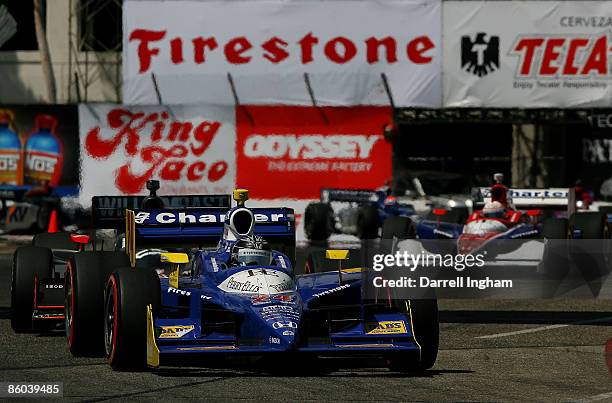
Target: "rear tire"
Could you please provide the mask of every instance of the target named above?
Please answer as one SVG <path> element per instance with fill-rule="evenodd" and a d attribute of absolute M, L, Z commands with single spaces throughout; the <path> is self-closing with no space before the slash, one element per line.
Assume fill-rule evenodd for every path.
<path fill-rule="evenodd" d="M 27 247 L 20 247 L 14 252 L 11 281 L 11 306 L 12 310 L 11 325 L 14 331 L 18 333 L 29 332 L 33 330 L 32 319 L 35 290 L 35 277 L 39 280 L 49 278 L 53 276 L 53 255 L 50 249 L 46 248 L 26 246 Z"/>
<path fill-rule="evenodd" d="M 412 220 L 409 217 L 393 216 L 387 218 L 383 224 L 382 235 L 382 239 L 392 239 L 395 237 L 399 239 L 414 239 L 416 236 L 416 228 Z"/>
<path fill-rule="evenodd" d="M 376 205 L 370 204 L 359 206 L 357 220 L 357 236 L 361 239 L 373 239 L 378 238 L 379 234 L 380 220 L 378 209 Z"/>
<path fill-rule="evenodd" d="M 306 235 L 311 241 L 325 241 L 333 233 L 333 211 L 330 205 L 325 203 L 311 203 L 306 207 L 304 219 L 304 227 Z"/>
<path fill-rule="evenodd" d="M 129 260 L 125 252 L 83 252 L 73 255 L 68 262 L 65 281 L 65 305 L 66 333 L 69 351 L 75 356 L 102 355 L 104 348 L 103 325 L 105 283 L 109 275 L 115 268 L 129 265 Z"/>
<path fill-rule="evenodd" d="M 571 224 L 572 230 L 580 230 L 582 233 L 582 239 L 605 239 L 609 238 L 608 227 L 606 221 L 606 215 L 599 212 L 580 212 L 573 215 L 571 219 Z"/>
<path fill-rule="evenodd" d="M 546 239 L 567 239 L 568 235 L 568 220 L 565 218 L 548 218 L 543 221 L 542 228 L 542 237 Z"/>
<path fill-rule="evenodd" d="M 389 365 L 391 370 L 402 372 L 415 372 L 424 371 L 433 367 L 437 358 L 439 343 L 439 324 L 437 300 L 433 299 L 427 300 L 416 300 L 404 301 L 408 304 L 410 317 L 412 324 L 412 329 L 416 341 L 420 347 L 420 355 L 415 359 L 411 352 L 403 352 L 394 354 L 388 357 Z"/>
<path fill-rule="evenodd" d="M 121 268 L 114 271 L 109 277 L 106 288 L 104 310 L 104 334 L 105 348 L 107 359 L 113 370 L 124 371 L 145 369 L 146 365 L 147 334 L 146 323 L 146 306 L 151 304 L 155 313 L 158 308 L 161 300 L 159 278 L 155 271 L 147 270 L 141 270 L 137 271 L 130 268 Z"/>

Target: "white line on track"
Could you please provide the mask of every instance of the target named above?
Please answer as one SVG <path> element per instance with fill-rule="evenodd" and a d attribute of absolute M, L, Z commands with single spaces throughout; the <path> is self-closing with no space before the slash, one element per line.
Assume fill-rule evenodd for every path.
<path fill-rule="evenodd" d="M 569 326 L 569 324 L 559 324 L 557 325 L 552 325 L 541 327 L 521 330 L 519 331 L 508 332 L 488 335 L 480 336 L 474 337 L 480 339 L 486 339 L 504 337 L 522 334 L 531 333 L 548 330 L 565 327 Z"/>
<path fill-rule="evenodd" d="M 599 318 L 587 320 L 579 321 L 567 324 L 560 324 L 544 326 L 535 328 L 525 329 L 517 331 L 509 332 L 480 336 L 474 337 L 477 339 L 487 339 L 505 337 L 523 334 L 525 334 L 543 331 L 567 327 L 571 325 L 577 325 L 593 323 L 602 322 L 612 320 L 612 317 L 606 317 L 602 318 Z"/>
<path fill-rule="evenodd" d="M 605 393 L 576 400 L 570 400 L 570 402 L 582 403 L 598 401 L 610 399 L 612 398 L 612 392 L 607 392 L 609 393 Z"/>

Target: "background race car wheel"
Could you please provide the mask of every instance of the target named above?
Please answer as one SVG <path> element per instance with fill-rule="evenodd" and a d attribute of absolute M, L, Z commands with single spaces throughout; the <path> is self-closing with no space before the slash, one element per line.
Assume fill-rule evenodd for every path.
<path fill-rule="evenodd" d="M 568 220 L 565 218 L 551 218 L 544 219 L 542 226 L 542 237 L 546 239 L 567 239 L 568 235 Z"/>
<path fill-rule="evenodd" d="M 391 239 L 395 237 L 399 239 L 414 239 L 416 236 L 416 228 L 414 224 L 410 218 L 397 216 L 387 217 L 383 224 L 382 237 L 384 239 Z"/>
<path fill-rule="evenodd" d="M 580 212 L 572 215 L 570 222 L 570 226 L 572 230 L 580 230 L 582 234 L 582 239 L 605 239 L 609 238 L 608 227 L 606 221 L 606 215 L 600 212 Z"/>
<path fill-rule="evenodd" d="M 160 284 L 158 275 L 152 270 L 134 270 L 128 267 L 115 270 L 109 277 L 105 293 L 104 316 L 104 336 L 106 356 L 113 370 L 140 370 L 146 366 L 147 331 L 146 326 L 146 306 L 151 304 L 155 313 L 160 305 Z"/>
<path fill-rule="evenodd" d="M 420 347 L 420 353 L 416 357 L 409 352 L 403 352 L 390 355 L 388 359 L 390 369 L 394 371 L 407 372 L 423 371 L 431 368 L 435 363 L 437 357 L 439 345 L 439 324 L 437 300 L 433 299 L 423 299 L 421 300 L 399 301 L 408 306 L 409 314 L 415 339 Z"/>
<path fill-rule="evenodd" d="M 310 203 L 306 208 L 304 218 L 304 227 L 306 235 L 310 240 L 317 241 L 326 241 L 333 231 L 333 211 L 329 205 L 325 203 Z"/>
<path fill-rule="evenodd" d="M 64 288 L 65 292 L 65 310 L 66 332 L 68 346 L 71 353 L 76 356 L 102 355 L 104 347 L 103 329 L 104 299 L 104 290 L 106 281 L 109 275 L 115 268 L 129 265 L 129 260 L 126 254 L 122 252 L 81 252 L 73 255 L 68 261 Z"/>
<path fill-rule="evenodd" d="M 357 220 L 357 236 L 361 239 L 373 239 L 378 238 L 379 234 L 380 220 L 378 209 L 376 205 L 370 204 L 359 206 Z"/>
<path fill-rule="evenodd" d="M 39 280 L 53 276 L 53 256 L 50 249 L 39 247 L 32 247 L 28 246 L 18 248 L 15 252 L 13 259 L 11 287 L 11 305 L 12 309 L 11 326 L 15 332 L 27 332 L 32 330 L 32 319 L 35 288 L 35 277 Z"/>
<path fill-rule="evenodd" d="M 38 210 L 36 214 L 36 221 L 32 225 L 32 230 L 38 232 L 42 232 L 47 231 L 52 211 L 52 207 L 47 203 L 43 203 L 39 205 Z"/>

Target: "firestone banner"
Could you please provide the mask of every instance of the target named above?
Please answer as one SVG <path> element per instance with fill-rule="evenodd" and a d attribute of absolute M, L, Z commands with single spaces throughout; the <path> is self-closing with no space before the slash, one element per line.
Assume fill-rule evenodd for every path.
<path fill-rule="evenodd" d="M 321 105 L 390 105 L 382 77 L 385 73 L 395 104 L 401 106 L 440 107 L 442 98 L 441 79 L 441 0 L 398 0 L 382 1 L 332 0 L 323 2 L 306 0 L 285 1 L 275 0 L 229 1 L 131 1 L 124 2 L 123 100 L 128 104 L 180 104 L 203 103 L 234 105 L 236 95 L 242 104 L 312 105 L 312 97 Z"/>
<path fill-rule="evenodd" d="M 251 189 L 253 197 L 267 199 L 283 198 L 288 199 L 318 199 L 321 187 L 361 189 L 374 189 L 381 186 L 391 178 L 391 144 L 383 137 L 383 126 L 391 121 L 392 112 L 390 107 L 315 108 L 299 107 L 260 107 L 248 107 L 249 114 L 237 113 L 237 186 Z"/>
<path fill-rule="evenodd" d="M 147 106 L 97 105 L 79 105 L 81 156 L 81 183 L 80 202 L 86 206 L 91 205 L 91 197 L 95 195 L 117 195 L 146 194 L 146 181 L 150 179 L 161 179 L 164 194 L 229 194 L 234 187 L 236 174 L 235 144 L 236 138 L 234 107 Z"/>
<path fill-rule="evenodd" d="M 600 1 L 504 1 L 484 2 L 446 1 L 444 5 L 444 60 L 443 64 L 444 107 L 586 107 L 609 106 L 612 101 L 611 49 L 612 45 L 612 2 Z"/>

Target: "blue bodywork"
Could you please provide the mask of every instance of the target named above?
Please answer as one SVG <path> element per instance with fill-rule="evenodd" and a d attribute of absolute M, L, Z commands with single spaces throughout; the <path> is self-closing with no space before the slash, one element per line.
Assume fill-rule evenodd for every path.
<path fill-rule="evenodd" d="M 229 210 L 213 208 L 148 211 L 136 212 L 136 245 L 142 251 L 155 245 L 192 245 L 212 239 L 220 240 L 213 250 L 190 249 L 190 263 L 181 269 L 177 288 L 170 286 L 170 278 L 160 275 L 161 306 L 153 318 L 155 339 L 161 357 L 185 354 L 236 353 L 307 352 L 333 355 L 360 352 L 388 354 L 397 351 L 420 351 L 411 329 L 410 313 L 406 309 L 391 307 L 388 301 L 365 303 L 362 297 L 362 273 L 350 270 L 339 275 L 337 271 L 296 276 L 289 256 L 274 250 L 271 266 L 232 266 L 230 249 L 236 241 L 230 229 L 230 218 L 241 206 Z M 253 234 L 262 236 L 273 245 L 277 242 L 295 242 L 295 228 L 293 210 L 282 208 L 250 209 L 255 219 Z"/>

